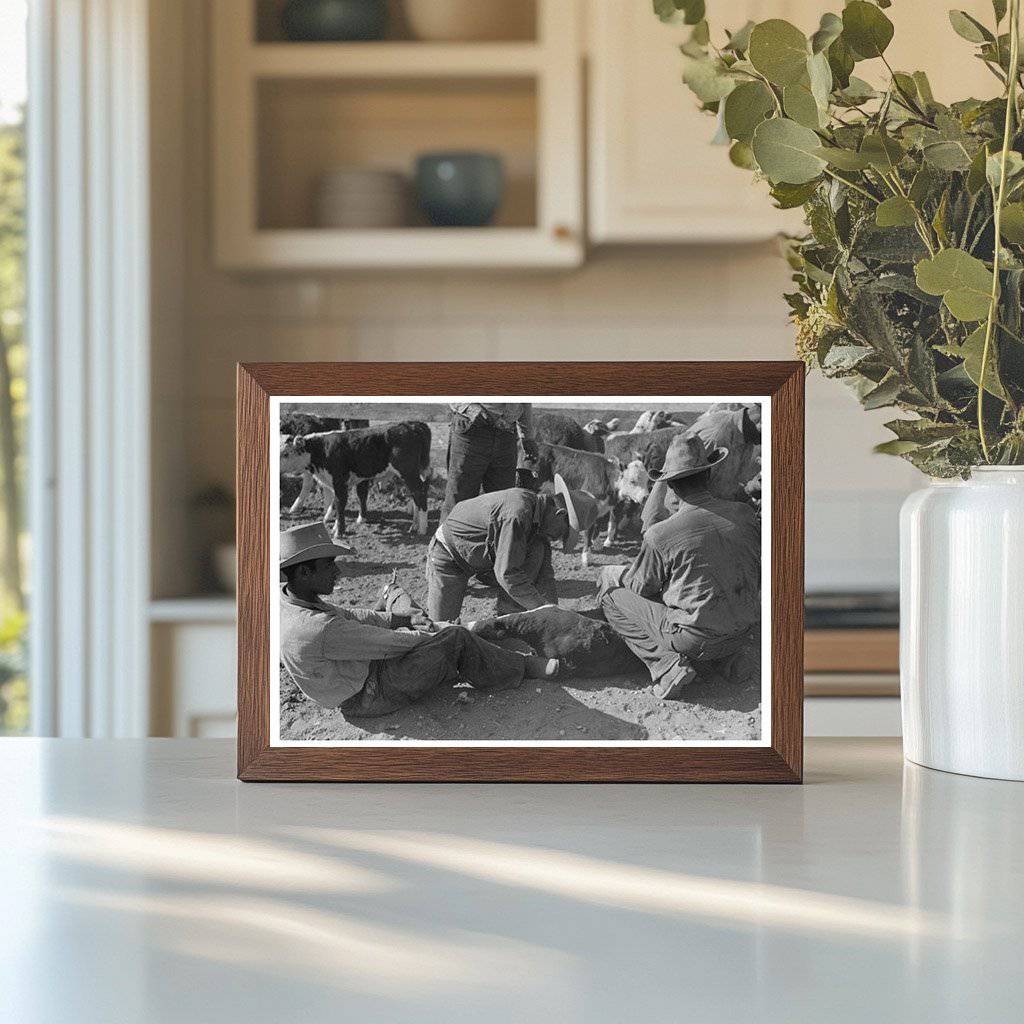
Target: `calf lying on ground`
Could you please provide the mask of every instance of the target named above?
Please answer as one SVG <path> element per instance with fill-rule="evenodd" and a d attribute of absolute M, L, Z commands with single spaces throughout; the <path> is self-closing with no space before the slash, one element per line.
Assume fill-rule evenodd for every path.
<path fill-rule="evenodd" d="M 404 421 L 363 429 L 281 437 L 280 472 L 285 473 L 310 473 L 319 481 L 329 498 L 323 519 L 326 526 L 334 516 L 334 537 L 339 538 L 345 533 L 345 514 L 349 476 L 355 476 L 360 510 L 357 522 L 365 522 L 367 514 L 366 501 L 370 484 L 375 477 L 391 469 L 399 475 L 410 492 L 413 529 L 422 535 L 427 529 L 427 482 L 431 476 L 430 456 L 431 432 L 426 423 L 418 421 Z"/>
<path fill-rule="evenodd" d="M 614 542 L 619 524 L 624 517 L 629 501 L 641 505 L 649 494 L 650 478 L 642 463 L 635 459 L 623 465 L 607 456 L 552 444 L 541 443 L 533 470 L 538 486 L 553 482 L 556 472 L 562 476 L 570 488 L 587 492 L 598 501 L 601 516 L 608 514 L 608 528 L 603 547 L 610 547 Z M 589 565 L 589 551 L 597 529 L 595 525 L 583 538 L 582 564 Z"/>
<path fill-rule="evenodd" d="M 587 677 L 601 677 L 636 674 L 643 671 L 645 667 L 598 611 L 586 614 L 549 605 L 529 611 L 501 616 L 472 623 L 468 627 L 482 638 L 499 645 L 515 642 L 524 643 L 535 653 L 544 657 L 561 659 L 563 674 Z"/>
<path fill-rule="evenodd" d="M 330 417 L 298 412 L 282 414 L 280 421 L 280 435 L 304 435 L 342 430 L 348 430 L 369 427 L 369 419 Z M 312 473 L 306 472 L 301 474 L 301 490 L 288 511 L 294 513 L 301 510 L 307 503 L 315 483 L 315 479 Z M 325 500 L 325 509 L 329 504 L 329 500 Z"/>

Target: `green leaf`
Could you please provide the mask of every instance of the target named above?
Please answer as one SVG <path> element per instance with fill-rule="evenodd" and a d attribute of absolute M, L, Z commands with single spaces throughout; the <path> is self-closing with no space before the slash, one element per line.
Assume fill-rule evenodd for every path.
<path fill-rule="evenodd" d="M 880 57 L 884 52 L 893 38 L 894 30 L 893 24 L 881 10 L 873 4 L 860 0 L 853 0 L 843 10 L 843 37 L 855 56 L 865 59 Z"/>
<path fill-rule="evenodd" d="M 808 183 L 796 184 L 781 182 L 772 186 L 771 195 L 776 207 L 780 209 L 793 209 L 804 205 L 815 193 L 818 187 L 818 181 L 814 180 Z"/>
<path fill-rule="evenodd" d="M 893 137 L 877 133 L 873 133 L 865 136 L 861 143 L 860 152 L 869 162 L 871 166 L 883 173 L 890 173 L 899 163 L 906 153 L 900 143 Z"/>
<path fill-rule="evenodd" d="M 724 49 L 739 53 L 746 53 L 749 47 L 750 37 L 752 30 L 755 26 L 755 22 L 751 21 L 747 21 L 742 27 L 731 34 L 729 40 Z"/>
<path fill-rule="evenodd" d="M 844 103 L 851 105 L 858 105 L 873 99 L 878 95 L 877 91 L 868 83 L 856 76 L 850 76 L 846 87 L 841 90 L 840 96 Z"/>
<path fill-rule="evenodd" d="M 894 404 L 902 388 L 899 376 L 893 374 L 876 387 L 867 392 L 861 399 L 862 406 L 866 410 L 872 410 L 892 405 Z"/>
<path fill-rule="evenodd" d="M 978 21 L 962 10 L 950 10 L 948 14 L 950 23 L 958 35 L 970 42 L 978 44 L 994 40 L 994 35 Z"/>
<path fill-rule="evenodd" d="M 972 332 L 959 348 L 958 353 L 963 359 L 963 369 L 976 387 L 980 386 L 982 359 L 984 352 L 985 324 L 982 324 Z M 994 362 L 994 344 L 990 343 L 990 348 L 986 368 L 984 390 L 1005 402 L 1006 394 L 998 379 Z"/>
<path fill-rule="evenodd" d="M 971 161 L 966 180 L 966 187 L 972 196 L 977 194 L 984 186 L 986 182 L 986 163 L 988 156 L 988 144 L 985 145 L 975 155 Z"/>
<path fill-rule="evenodd" d="M 841 35 L 828 48 L 827 52 L 829 64 L 836 87 L 843 90 L 849 85 L 855 65 L 854 56 Z"/>
<path fill-rule="evenodd" d="M 933 170 L 925 165 L 915 174 L 908 193 L 910 199 L 919 209 L 935 187 L 937 176 Z"/>
<path fill-rule="evenodd" d="M 683 56 L 683 81 L 701 102 L 707 104 L 717 102 L 727 97 L 736 85 L 736 80 L 729 74 L 719 60 L 710 58 L 698 58 Z"/>
<path fill-rule="evenodd" d="M 802 32 L 793 25 L 781 19 L 770 19 L 755 26 L 751 33 L 748 58 L 757 70 L 771 83 L 783 87 L 797 82 L 805 72 L 810 45 Z"/>
<path fill-rule="evenodd" d="M 884 426 L 894 433 L 899 440 L 921 443 L 927 443 L 954 437 L 961 433 L 964 428 L 958 423 L 942 423 L 920 418 L 918 419 L 899 419 L 888 422 Z"/>
<path fill-rule="evenodd" d="M 747 142 L 737 141 L 731 145 L 729 152 L 729 158 L 731 163 L 736 166 L 748 170 L 758 170 L 757 165 L 752 148 Z"/>
<path fill-rule="evenodd" d="M 884 454 L 900 456 L 915 450 L 920 447 L 920 443 L 915 441 L 893 439 L 889 441 L 878 444 L 873 447 L 873 452 L 879 454 Z"/>
<path fill-rule="evenodd" d="M 752 145 L 757 162 L 765 176 L 773 183 L 801 184 L 812 181 L 820 175 L 826 163 L 815 153 L 819 147 L 819 140 L 815 132 L 786 118 L 772 118 L 759 124 L 754 133 Z"/>
<path fill-rule="evenodd" d="M 1016 244 L 1024 244 L 1024 202 L 1015 202 L 1004 205 L 1001 215 L 1001 235 L 1006 241 Z"/>
<path fill-rule="evenodd" d="M 834 13 L 826 13 L 821 16 L 819 28 L 811 37 L 811 45 L 812 53 L 819 54 L 828 48 L 841 34 L 843 27 L 842 19 Z"/>
<path fill-rule="evenodd" d="M 986 177 L 990 186 L 994 191 L 998 189 L 1001 172 L 1002 151 L 1000 149 L 990 154 L 986 161 Z M 1024 171 L 1024 157 L 1019 153 L 1013 150 L 1009 150 L 1006 155 L 1006 180 L 1009 184 Z"/>
<path fill-rule="evenodd" d="M 696 25 L 705 18 L 705 0 L 653 0 L 653 6 L 654 12 L 663 23 L 677 23 L 681 21 L 688 25 Z"/>
<path fill-rule="evenodd" d="M 932 295 L 941 295 L 947 307 L 954 317 L 965 322 L 977 321 L 988 315 L 992 282 L 992 275 L 982 262 L 962 249 L 944 249 L 932 258 L 921 260 L 915 267 L 916 284 L 925 292 Z"/>
<path fill-rule="evenodd" d="M 961 144 L 957 142 L 947 141 L 940 141 L 924 145 L 922 152 L 925 160 L 930 164 L 938 169 L 950 171 L 960 171 L 967 170 L 971 164 L 971 159 Z"/>
<path fill-rule="evenodd" d="M 916 86 L 918 96 L 927 104 L 934 103 L 934 98 L 930 84 L 926 73 L 922 71 L 915 71 L 912 76 Z"/>
<path fill-rule="evenodd" d="M 807 73 L 811 92 L 821 113 L 820 123 L 825 124 L 827 120 L 828 104 L 833 85 L 833 80 L 826 54 L 817 54 L 809 58 L 807 62 Z"/>
<path fill-rule="evenodd" d="M 993 0 L 993 8 L 997 27 L 1006 16 L 1007 10 L 1007 4 L 1006 0 Z"/>
<path fill-rule="evenodd" d="M 775 102 L 770 90 L 763 82 L 744 82 L 737 86 L 725 100 L 724 109 L 725 126 L 731 138 L 748 144 L 753 137 L 754 129 L 774 110 Z"/>
<path fill-rule="evenodd" d="M 902 196 L 893 196 L 880 203 L 875 209 L 875 222 L 877 226 L 883 228 L 914 225 L 917 218 L 915 209 L 910 200 Z"/>
<path fill-rule="evenodd" d="M 818 147 L 815 154 L 826 161 L 830 165 L 846 171 L 854 171 L 866 169 L 871 166 L 871 161 L 865 156 L 858 152 L 829 146 L 830 147 Z"/>
<path fill-rule="evenodd" d="M 783 107 L 786 115 L 795 122 L 813 130 L 821 127 L 820 112 L 819 107 L 809 88 L 799 83 L 786 86 L 783 91 Z"/>

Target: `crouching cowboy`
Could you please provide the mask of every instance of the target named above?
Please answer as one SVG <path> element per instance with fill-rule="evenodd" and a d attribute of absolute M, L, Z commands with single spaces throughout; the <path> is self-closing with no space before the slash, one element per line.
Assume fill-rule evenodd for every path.
<path fill-rule="evenodd" d="M 726 457 L 727 451 L 719 447 L 710 456 L 698 437 L 689 437 L 686 444 L 671 451 L 658 478 L 679 500 L 679 510 L 647 528 L 639 555 L 631 566 L 606 566 L 600 576 L 599 597 L 606 619 L 648 668 L 659 698 L 679 698 L 684 687 L 696 677 L 695 663 L 726 659 L 754 643 L 760 616 L 760 531 L 754 510 L 748 505 L 715 497 L 708 491 L 709 471 Z"/>
<path fill-rule="evenodd" d="M 557 675 L 559 661 L 510 652 L 478 638 L 461 626 L 449 626 L 435 633 L 395 627 L 408 623 L 409 617 L 369 609 L 345 608 L 326 602 L 341 574 L 334 560 L 350 549 L 333 544 L 323 524 L 311 524 L 282 532 L 280 546 L 280 568 L 283 578 L 280 607 L 280 657 L 283 665 L 306 696 L 329 708 L 339 708 L 347 718 L 385 715 L 407 705 L 441 685 L 461 678 L 480 689 L 499 690 L 520 686 L 524 678 L 542 678 Z"/>

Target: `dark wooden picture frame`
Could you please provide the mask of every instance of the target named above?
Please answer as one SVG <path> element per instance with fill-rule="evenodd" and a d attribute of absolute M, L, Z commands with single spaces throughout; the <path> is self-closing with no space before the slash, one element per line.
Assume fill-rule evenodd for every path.
<path fill-rule="evenodd" d="M 796 361 L 733 362 L 553 363 L 287 363 L 239 364 L 237 371 L 238 727 L 238 778 L 245 781 L 392 781 L 799 782 L 802 778 L 803 730 L 804 442 L 804 366 Z M 766 746 L 572 746 L 270 746 L 270 542 L 270 396 L 297 395 L 316 396 L 361 395 L 400 396 L 453 394 L 491 395 L 766 395 L 771 402 L 771 581 L 771 735 Z"/>

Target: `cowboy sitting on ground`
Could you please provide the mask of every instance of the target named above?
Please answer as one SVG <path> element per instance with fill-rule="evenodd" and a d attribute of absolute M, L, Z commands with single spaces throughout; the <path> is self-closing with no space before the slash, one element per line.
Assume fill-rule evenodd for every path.
<path fill-rule="evenodd" d="M 339 708 L 346 717 L 382 716 L 403 707 L 441 685 L 462 678 L 477 688 L 496 691 L 520 686 L 524 678 L 549 678 L 559 672 L 559 661 L 510 652 L 482 640 L 461 626 L 447 626 L 434 633 L 395 628 L 408 622 L 408 617 L 357 608 L 343 608 L 322 600 L 332 594 L 341 572 L 334 559 L 351 550 L 333 543 L 324 525 L 316 523 L 282 532 L 280 546 L 280 569 L 284 578 L 280 607 L 281 662 L 304 694 L 327 708 Z"/>
<path fill-rule="evenodd" d="M 695 663 L 725 659 L 752 645 L 760 619 L 760 529 L 752 507 L 712 496 L 707 488 L 709 471 L 729 454 L 721 447 L 709 455 L 700 439 L 692 437 L 669 455 L 658 478 L 679 500 L 679 511 L 647 528 L 639 555 L 631 566 L 606 566 L 601 573 L 598 596 L 607 620 L 648 668 L 659 698 L 676 699 L 696 675 Z M 659 500 L 653 489 L 650 500 Z"/>
<path fill-rule="evenodd" d="M 460 615 L 467 587 L 473 576 L 481 576 L 487 583 L 496 583 L 499 591 L 495 614 L 502 615 L 558 603 L 551 557 L 551 542 L 561 541 L 565 550 L 574 550 L 581 532 L 593 525 L 598 513 L 597 501 L 583 491 L 571 491 L 559 474 L 554 475 L 555 494 L 513 488 L 482 494 L 457 504 L 435 534 L 427 553 L 428 613 L 434 621 L 453 621 Z"/>

